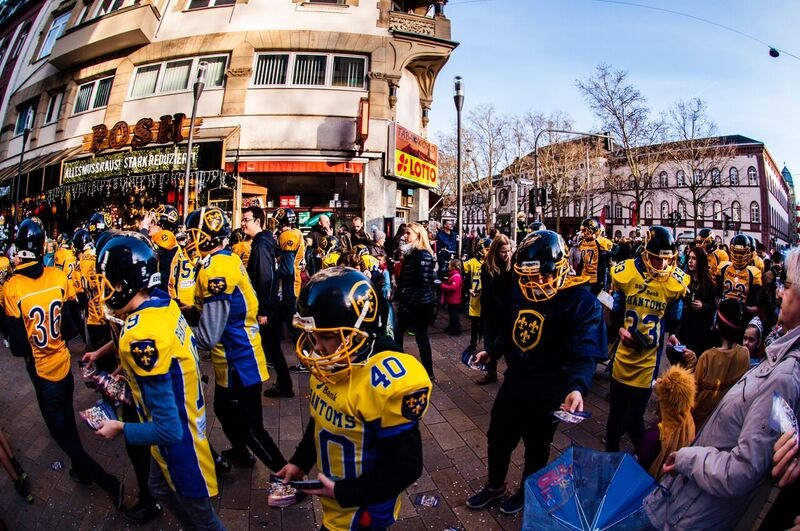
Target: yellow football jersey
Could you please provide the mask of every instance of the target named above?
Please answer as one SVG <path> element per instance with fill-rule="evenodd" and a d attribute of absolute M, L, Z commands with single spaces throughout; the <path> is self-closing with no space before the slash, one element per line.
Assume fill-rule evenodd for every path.
<path fill-rule="evenodd" d="M 252 240 L 245 240 L 240 242 L 233 244 L 231 249 L 233 253 L 240 257 L 245 267 L 247 267 L 248 262 L 251 251 Z"/>
<path fill-rule="evenodd" d="M 282 279 L 293 278 L 293 291 L 295 297 L 299 296 L 301 286 L 300 263 L 304 258 L 306 245 L 302 233 L 299 229 L 286 229 L 279 234 L 278 239 L 278 243 L 280 251 L 279 272 Z M 290 286 L 282 286 L 282 290 L 287 290 Z"/>
<path fill-rule="evenodd" d="M 721 265 L 729 261 L 729 256 L 722 248 L 718 248 L 708 255 L 709 268 L 711 272 L 713 278 L 717 278 Z"/>
<path fill-rule="evenodd" d="M 258 301 L 247 273 L 239 257 L 228 250 L 222 250 L 204 257 L 197 275 L 195 290 L 195 306 L 201 311 L 205 303 L 223 299 L 229 302 L 228 320 L 219 343 L 212 350 L 211 355 L 215 370 L 216 384 L 225 387 L 229 387 L 228 376 L 230 364 L 235 367 L 244 385 L 248 386 L 267 381 L 269 377 L 257 321 Z"/>
<path fill-rule="evenodd" d="M 625 302 L 624 327 L 645 342 L 645 348 L 638 350 L 619 343 L 615 355 L 612 375 L 617 381 L 635 387 L 650 388 L 656 374 L 658 350 L 662 342 L 662 326 L 669 304 L 683 298 L 686 294 L 690 278 L 676 266 L 668 280 L 661 282 L 652 279 L 645 271 L 641 260 L 629 259 L 616 265 L 611 271 L 612 289 L 624 296 Z"/>
<path fill-rule="evenodd" d="M 211 497 L 218 493 L 215 468 L 206 434 L 206 409 L 201 383 L 198 357 L 192 332 L 176 303 L 168 298 L 153 297 L 127 317 L 121 330 L 118 347 L 121 364 L 128 380 L 140 419 L 145 422 L 154 420 L 143 399 L 142 388 L 143 382 L 149 378 L 157 378 L 162 385 L 167 378 L 174 392 L 183 436 L 178 443 L 168 446 L 151 445 L 151 456 L 159 465 L 164 476 L 174 490 L 183 496 L 193 498 Z"/>
<path fill-rule="evenodd" d="M 98 325 L 106 323 L 105 314 L 102 307 L 99 294 L 99 285 L 98 276 L 96 270 L 96 255 L 94 249 L 88 249 L 83 252 L 78 260 L 78 267 L 81 278 L 83 290 L 86 294 L 88 302 L 86 321 L 87 325 Z"/>
<path fill-rule="evenodd" d="M 598 272 L 597 269 L 601 252 L 609 252 L 614 244 L 606 238 L 601 236 L 595 240 L 590 240 L 582 239 L 579 246 L 582 266 L 581 275 L 589 278 L 589 283 L 594 283 L 598 282 L 597 276 Z"/>
<path fill-rule="evenodd" d="M 314 421 L 317 461 L 320 471 L 326 475 L 346 479 L 357 478 L 378 459 L 392 457 L 379 455 L 376 451 L 378 438 L 396 434 L 413 427 L 426 412 L 430 398 L 431 382 L 420 362 L 410 355 L 398 352 L 384 351 L 374 355 L 362 364 L 354 364 L 350 377 L 333 384 L 323 383 L 312 375 L 310 379 L 310 409 Z M 320 497 L 323 508 L 323 525 L 332 531 L 355 529 L 359 507 L 341 507 L 334 498 Z M 400 500 L 399 496 L 367 508 L 372 516 L 372 525 L 379 529 L 391 525 L 399 514 Z"/>
<path fill-rule="evenodd" d="M 182 305 L 191 306 L 194 304 L 195 291 L 195 271 L 192 263 L 185 254 L 184 250 L 178 246 L 173 256 L 169 274 L 168 288 L 170 297 L 179 300 Z"/>
<path fill-rule="evenodd" d="M 744 269 L 740 270 L 735 268 L 731 262 L 721 264 L 719 271 L 719 281 L 718 291 L 721 295 L 722 299 L 737 299 L 746 304 L 752 286 L 761 286 L 761 271 L 755 266 L 749 265 Z"/>
<path fill-rule="evenodd" d="M 756 254 L 754 252 L 753 257 L 753 265 L 757 268 L 758 268 L 761 273 L 763 273 L 765 267 L 764 260 Z"/>
<path fill-rule="evenodd" d="M 481 274 L 482 262 L 473 257 L 466 261 L 463 266 L 464 272 L 464 279 L 468 284 L 470 290 L 476 293 L 475 297 L 470 295 L 468 312 L 470 317 L 480 317 L 481 313 L 480 295 L 481 287 Z"/>
<path fill-rule="evenodd" d="M 75 299 L 74 287 L 62 271 L 52 267 L 45 267 L 42 275 L 35 279 L 17 273 L 6 282 L 4 293 L 4 304 L 6 315 L 11 318 L 21 318 L 26 329 L 34 360 L 36 372 L 39 377 L 51 381 L 60 381 L 70 372 L 70 355 L 65 342 L 61 335 L 62 309 L 66 301 Z M 37 262 L 17 266 L 18 272 Z"/>
<path fill-rule="evenodd" d="M 1 305 L 3 300 L 4 294 L 4 286 L 6 281 L 11 273 L 10 259 L 4 255 L 0 254 L 0 303 Z"/>
<path fill-rule="evenodd" d="M 78 265 L 78 261 L 74 253 L 70 248 L 61 248 L 57 249 L 54 255 L 54 263 L 55 267 L 65 272 L 68 278 L 72 283 L 77 293 L 83 292 L 82 280 Z"/>
<path fill-rule="evenodd" d="M 341 254 L 337 252 L 331 252 L 325 256 L 321 261 L 321 268 L 324 269 L 337 266 L 341 256 Z"/>
<path fill-rule="evenodd" d="M 361 256 L 361 260 L 365 271 L 371 272 L 380 269 L 380 263 L 377 258 L 371 255 L 367 254 Z"/>

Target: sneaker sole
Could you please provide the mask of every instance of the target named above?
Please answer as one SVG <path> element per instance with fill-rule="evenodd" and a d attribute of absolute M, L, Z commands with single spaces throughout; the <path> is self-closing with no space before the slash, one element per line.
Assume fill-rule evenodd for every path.
<path fill-rule="evenodd" d="M 514 515 L 522 511 L 524 507 L 521 507 L 517 509 L 512 511 L 506 510 L 502 507 L 498 509 L 502 514 L 507 515 Z"/>
<path fill-rule="evenodd" d="M 467 507 L 474 510 L 481 509 L 498 500 L 502 498 L 506 495 L 506 491 L 496 496 L 491 498 L 482 504 L 480 505 L 470 505 L 469 501 L 466 504 Z"/>

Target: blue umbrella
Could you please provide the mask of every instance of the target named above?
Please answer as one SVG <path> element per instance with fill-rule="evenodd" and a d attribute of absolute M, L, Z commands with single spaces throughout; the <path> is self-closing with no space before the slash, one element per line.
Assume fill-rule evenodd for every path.
<path fill-rule="evenodd" d="M 586 448 L 571 447 L 559 457 L 544 468 L 528 477 L 525 483 L 525 506 L 523 529 L 537 530 L 552 529 L 567 529 L 579 531 L 622 530 L 635 530 L 651 528 L 642 508 L 643 499 L 655 487 L 655 481 L 638 463 L 632 455 L 625 453 L 608 453 Z"/>

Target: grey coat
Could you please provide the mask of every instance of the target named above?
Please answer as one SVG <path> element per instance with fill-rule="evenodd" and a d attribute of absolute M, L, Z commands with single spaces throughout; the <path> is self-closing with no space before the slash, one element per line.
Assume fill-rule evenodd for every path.
<path fill-rule="evenodd" d="M 645 511 L 653 526 L 659 529 L 700 530 L 714 530 L 733 529 L 747 509 L 754 492 L 769 476 L 772 462 L 773 446 L 779 435 L 769 427 L 773 392 L 777 392 L 797 411 L 800 395 L 800 326 L 776 341 L 767 348 L 767 356 L 760 364 L 745 374 L 722 399 L 702 428 L 692 446 L 679 450 L 675 461 L 677 473 L 665 476 L 661 483 L 666 490 L 656 490 L 644 500 Z"/>

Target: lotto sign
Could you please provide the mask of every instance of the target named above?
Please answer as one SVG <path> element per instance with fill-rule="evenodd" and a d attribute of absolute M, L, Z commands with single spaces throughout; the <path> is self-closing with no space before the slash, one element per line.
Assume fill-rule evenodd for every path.
<path fill-rule="evenodd" d="M 388 153 L 390 157 L 388 169 L 388 174 L 427 188 L 436 188 L 438 184 L 438 149 L 436 145 L 395 123 L 390 124 Z"/>

